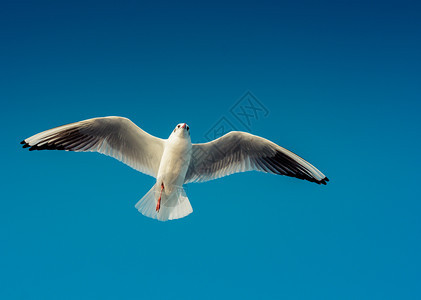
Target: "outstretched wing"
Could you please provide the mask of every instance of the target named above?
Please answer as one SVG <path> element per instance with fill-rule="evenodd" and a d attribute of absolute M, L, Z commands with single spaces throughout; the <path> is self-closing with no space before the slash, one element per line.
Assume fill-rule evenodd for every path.
<path fill-rule="evenodd" d="M 128 119 L 120 117 L 103 117 L 101 118 L 95 118 L 65 125 L 42 132 L 28 138 L 21 142 L 24 148 L 30 147 L 29 150 L 56 150 L 98 152 L 115 158 L 135 169 L 143 173 L 156 177 L 165 144 L 165 140 L 152 136 L 141 129 Z"/>
<path fill-rule="evenodd" d="M 223 136 L 210 142 L 202 144 L 193 144 L 192 149 L 192 156 L 188 170 L 185 179 L 185 183 L 194 182 L 202 182 L 218 178 L 235 173 L 254 170 L 280 175 L 284 175 L 306 180 L 320 184 L 327 184 L 328 178 L 315 167 L 297 155 L 285 149 L 266 139 L 244 132 L 230 132 Z"/>

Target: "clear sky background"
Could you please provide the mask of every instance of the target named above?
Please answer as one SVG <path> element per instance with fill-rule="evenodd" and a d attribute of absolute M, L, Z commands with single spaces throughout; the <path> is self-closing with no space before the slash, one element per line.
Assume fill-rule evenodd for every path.
<path fill-rule="evenodd" d="M 420 187 L 421 11 L 420 1 L 267 1 L 215 2 L 63 1 L 17 1 L 0 1 L 0 86 L 2 142 L 0 233 L 0 299 L 421 299 Z M 210 182 L 185 186 L 195 212 L 184 219 L 162 223 L 142 216 L 133 206 L 154 184 L 153 178 L 137 172 L 114 159 L 94 153 L 69 153 L 62 151 L 29 151 L 21 149 L 19 143 L 22 139 L 52 127 L 93 117 L 111 115 L 125 116 L 153 135 L 166 138 L 178 122 L 189 123 L 193 142 L 204 142 L 220 123 L 265 137 L 299 154 L 324 172 L 332 180 L 326 187 L 292 178 L 255 172 L 238 174 Z M 269 114 L 259 111 L 246 127 L 233 111 L 247 91 L 252 92 Z"/>

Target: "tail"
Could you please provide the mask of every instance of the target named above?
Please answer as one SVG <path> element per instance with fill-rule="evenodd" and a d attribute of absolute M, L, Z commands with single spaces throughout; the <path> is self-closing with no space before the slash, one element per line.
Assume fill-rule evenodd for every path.
<path fill-rule="evenodd" d="M 160 221 L 164 221 L 182 218 L 193 212 L 193 210 L 186 194 L 183 187 L 177 187 L 169 196 L 162 192 L 161 203 L 161 207 L 159 211 L 160 212 L 156 212 L 156 206 L 160 193 L 160 191 L 155 184 L 141 200 L 135 205 L 136 209 L 144 215 L 151 218 L 156 219 Z"/>

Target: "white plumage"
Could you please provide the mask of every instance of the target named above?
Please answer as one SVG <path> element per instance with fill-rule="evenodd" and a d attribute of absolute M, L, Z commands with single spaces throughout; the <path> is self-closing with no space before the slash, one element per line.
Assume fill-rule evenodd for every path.
<path fill-rule="evenodd" d="M 155 137 L 145 132 L 128 119 L 120 117 L 105 117 L 90 119 L 54 128 L 37 134 L 22 141 L 23 147 L 33 150 L 95 151 L 115 158 L 141 172 L 156 178 L 156 183 L 144 197 L 135 206 L 143 215 L 163 221 L 181 218 L 189 214 L 193 211 L 182 185 L 186 183 L 207 181 L 235 173 L 253 170 L 299 178 L 320 184 L 325 184 L 329 181 L 325 175 L 312 165 L 300 157 L 268 140 L 245 132 L 231 132 L 213 141 L 202 144 L 191 144 L 189 125 L 182 123 L 177 125 L 167 140 Z"/>

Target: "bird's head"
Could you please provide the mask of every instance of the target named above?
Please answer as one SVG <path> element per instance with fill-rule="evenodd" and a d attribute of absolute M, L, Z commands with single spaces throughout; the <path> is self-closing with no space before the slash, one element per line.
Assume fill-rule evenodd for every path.
<path fill-rule="evenodd" d="M 179 123 L 174 129 L 171 135 L 174 136 L 183 137 L 188 138 L 186 137 L 190 137 L 189 126 L 185 123 Z"/>

